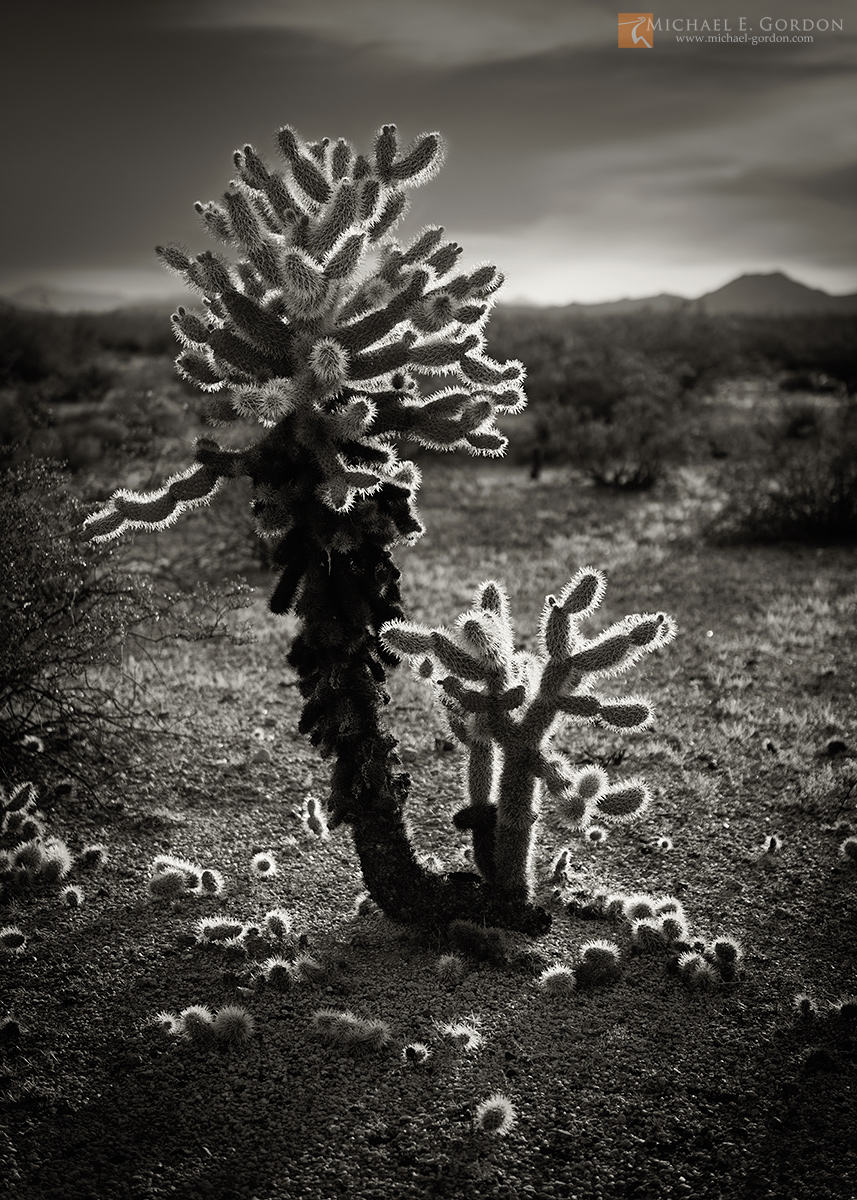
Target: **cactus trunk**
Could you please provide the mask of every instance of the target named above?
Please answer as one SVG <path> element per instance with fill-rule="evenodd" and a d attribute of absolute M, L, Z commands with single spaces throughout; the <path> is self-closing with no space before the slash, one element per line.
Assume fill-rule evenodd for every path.
<path fill-rule="evenodd" d="M 511 901 L 524 904 L 531 903 L 533 887 L 534 826 L 538 818 L 540 783 L 536 774 L 536 760 L 530 747 L 513 745 L 506 746 L 498 793 L 498 810 L 494 846 L 497 885 Z"/>

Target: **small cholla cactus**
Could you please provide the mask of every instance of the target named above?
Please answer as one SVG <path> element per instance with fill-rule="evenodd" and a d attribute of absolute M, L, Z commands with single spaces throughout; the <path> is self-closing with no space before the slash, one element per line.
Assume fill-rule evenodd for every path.
<path fill-rule="evenodd" d="M 363 1019 L 348 1011 L 329 1009 L 320 1009 L 313 1013 L 312 1021 L 314 1026 L 323 1038 L 331 1044 L 349 1047 L 365 1047 L 372 1050 L 381 1050 L 391 1042 L 392 1036 L 388 1023 L 380 1019 Z"/>
<path fill-rule="evenodd" d="M 707 953 L 711 960 L 717 968 L 723 981 L 728 982 L 734 980 L 743 962 L 745 953 L 742 945 L 737 939 L 726 936 L 717 936 L 707 948 Z"/>
<path fill-rule="evenodd" d="M 840 844 L 838 848 L 839 857 L 853 866 L 857 866 L 857 837 L 853 836 L 848 836 Z"/>
<path fill-rule="evenodd" d="M 605 827 L 598 825 L 590 825 L 583 830 L 581 835 L 583 840 L 592 845 L 599 845 L 605 842 L 609 836 L 609 832 Z"/>
<path fill-rule="evenodd" d="M 680 942 L 689 944 L 690 932 L 687 921 L 683 914 L 676 911 L 668 911 L 657 918 L 658 924 L 663 940 L 668 944 Z"/>
<path fill-rule="evenodd" d="M 783 843 L 782 838 L 774 833 L 766 836 L 763 842 L 761 852 L 763 856 L 773 856 L 777 855 L 781 852 Z"/>
<path fill-rule="evenodd" d="M 167 868 L 157 872 L 149 879 L 148 886 L 149 893 L 152 899 L 170 901 L 179 899 L 189 893 L 187 878 L 184 872 L 175 868 Z"/>
<path fill-rule="evenodd" d="M 259 852 L 252 857 L 250 865 L 251 874 L 256 878 L 262 880 L 271 878 L 277 875 L 278 871 L 277 863 L 275 857 L 269 852 Z"/>
<path fill-rule="evenodd" d="M 305 981 L 317 983 L 325 979 L 329 973 L 329 968 L 323 963 L 309 955 L 298 955 L 290 966 L 295 978 L 298 982 Z"/>
<path fill-rule="evenodd" d="M 470 1053 L 480 1048 L 484 1041 L 483 1035 L 472 1021 L 454 1020 L 450 1022 L 437 1022 L 437 1027 L 442 1036 L 446 1037 L 466 1052 Z"/>
<path fill-rule="evenodd" d="M 559 853 L 551 866 L 550 879 L 551 884 L 556 887 L 560 887 L 569 881 L 569 868 L 570 852 L 568 848 L 563 848 Z"/>
<path fill-rule="evenodd" d="M 651 920 L 656 916 L 656 901 L 646 893 L 635 893 L 626 897 L 623 906 L 623 916 L 627 921 L 632 922 L 644 919 Z"/>
<path fill-rule="evenodd" d="M 580 961 L 576 968 L 575 973 L 578 984 L 584 986 L 609 986 L 615 984 L 621 977 L 622 971 L 620 950 L 616 944 L 607 940 L 593 940 L 583 944 L 579 949 Z"/>
<path fill-rule="evenodd" d="M 181 1019 L 175 1014 L 165 1011 L 161 1011 L 155 1015 L 152 1019 L 151 1023 L 159 1028 L 165 1033 L 171 1036 L 178 1036 L 183 1032 Z"/>
<path fill-rule="evenodd" d="M 200 890 L 202 895 L 213 897 L 218 897 L 222 896 L 225 890 L 225 882 L 221 873 L 213 868 L 204 868 L 200 877 Z"/>
<path fill-rule="evenodd" d="M 671 852 L 674 847 L 673 841 L 669 836 L 663 835 L 658 838 L 655 844 L 655 847 L 658 852 L 664 854 Z"/>
<path fill-rule="evenodd" d="M 466 972 L 466 965 L 464 960 L 460 955 L 453 953 L 443 955 L 438 958 L 435 969 L 440 982 L 448 987 L 454 987 L 463 979 Z"/>
<path fill-rule="evenodd" d="M 528 903 L 533 891 L 534 830 L 544 792 L 551 797 L 562 820 L 585 831 L 598 819 L 616 822 L 629 820 L 641 814 L 651 800 L 647 786 L 637 778 L 612 787 L 601 767 L 586 767 L 576 772 L 552 744 L 562 720 L 571 719 L 627 730 L 643 728 L 653 719 L 650 704 L 636 696 L 620 699 L 597 697 L 592 686 L 598 679 L 627 670 L 644 654 L 664 646 L 675 637 L 676 623 L 664 613 L 629 616 L 591 640 L 582 635 L 581 624 L 600 604 L 607 584 L 601 571 L 584 567 L 566 586 L 558 597 L 548 596 L 541 619 L 539 656 L 517 650 L 508 599 L 502 585 L 492 580 L 479 587 L 471 608 L 458 618 L 452 630 L 420 626 L 402 621 L 387 623 L 380 636 L 391 653 L 410 659 L 420 677 L 437 682 L 438 695 L 448 712 L 451 733 L 465 746 L 468 755 L 464 779 L 468 803 L 454 818 L 457 828 L 472 830 L 474 860 L 482 875 L 514 899 Z"/>
<path fill-rule="evenodd" d="M 62 903 L 68 907 L 73 908 L 81 907 L 84 901 L 84 894 L 82 889 L 78 886 L 71 885 L 62 889 L 60 893 L 60 899 Z"/>
<path fill-rule="evenodd" d="M 255 1030 L 255 1023 L 250 1013 L 241 1006 L 229 1005 L 218 1010 L 213 1020 L 213 1033 L 216 1040 L 228 1046 L 240 1046 L 245 1044 L 253 1037 Z"/>
<path fill-rule="evenodd" d="M 631 942 L 634 949 L 641 953 L 649 953 L 664 949 L 665 939 L 661 921 L 654 917 L 635 919 L 631 925 Z"/>
<path fill-rule="evenodd" d="M 194 1005 L 183 1010 L 179 1015 L 179 1020 L 181 1027 L 181 1032 L 192 1041 L 202 1044 L 210 1044 L 214 1039 L 214 1014 L 209 1008 L 203 1005 Z"/>
<path fill-rule="evenodd" d="M 450 923 L 448 931 L 450 942 L 455 950 L 478 960 L 499 964 L 506 963 L 506 950 L 502 932 L 497 929 L 478 925 L 473 922 L 462 920 L 457 920 Z"/>
<path fill-rule="evenodd" d="M 692 950 L 683 953 L 679 956 L 677 966 L 679 975 L 687 987 L 698 990 L 706 990 L 714 986 L 717 982 L 717 975 L 714 968 L 704 957 L 701 953 Z"/>
<path fill-rule="evenodd" d="M 22 953 L 27 943 L 27 936 L 17 925 L 8 925 L 0 928 L 0 952 L 11 953 Z"/>
<path fill-rule="evenodd" d="M 560 996 L 570 995 L 576 989 L 576 979 L 574 970 L 561 964 L 556 964 L 542 971 L 537 980 L 537 985 L 549 995 Z"/>
<path fill-rule="evenodd" d="M 326 815 L 320 802 L 316 797 L 311 795 L 307 797 L 305 808 L 305 815 L 303 821 L 305 827 L 311 834 L 325 840 L 329 835 Z"/>
<path fill-rule="evenodd" d="M 617 921 L 624 918 L 624 914 L 625 906 L 630 897 L 626 893 L 620 892 L 613 892 L 607 894 L 604 901 L 603 910 L 604 915 L 608 920 Z"/>
<path fill-rule="evenodd" d="M 276 908 L 268 911 L 265 915 L 263 923 L 266 934 L 276 941 L 284 941 L 292 930 L 292 921 L 290 913 L 285 909 Z"/>
<path fill-rule="evenodd" d="M 509 1135 L 517 1120 L 515 1108 L 506 1096 L 498 1092 L 491 1095 L 477 1106 L 474 1117 L 475 1128 L 481 1132 L 503 1136 Z"/>
<path fill-rule="evenodd" d="M 153 861 L 151 867 L 153 875 L 164 874 L 170 872 L 178 872 L 183 876 L 185 884 L 185 890 L 191 892 L 198 891 L 201 887 L 203 870 L 198 864 L 183 858 L 170 855 L 157 855 Z"/>
<path fill-rule="evenodd" d="M 242 921 L 222 915 L 217 915 L 209 917 L 204 917 L 195 923 L 197 941 L 205 945 L 221 944 L 240 938 L 245 930 Z"/>
<path fill-rule="evenodd" d="M 664 916 L 668 914 L 673 914 L 684 917 L 684 908 L 682 902 L 678 898 L 671 895 L 665 895 L 658 898 L 654 901 L 654 911 L 657 916 Z"/>
<path fill-rule="evenodd" d="M 793 998 L 792 1003 L 792 1008 L 797 1020 L 806 1022 L 814 1019 L 818 1017 L 818 1005 L 814 998 L 808 993 L 801 992 L 796 994 Z"/>
<path fill-rule="evenodd" d="M 49 838 L 42 844 L 42 862 L 38 872 L 38 877 L 40 881 L 47 883 L 57 882 L 66 877 L 72 868 L 73 860 L 68 847 L 63 841 L 57 838 Z"/>
<path fill-rule="evenodd" d="M 844 1022 L 851 1024 L 857 1022 L 857 995 L 849 995 L 834 1002 L 832 1006 L 835 1016 Z"/>
<path fill-rule="evenodd" d="M 431 1050 L 427 1045 L 421 1042 L 414 1042 L 406 1045 L 402 1051 L 402 1058 L 405 1063 L 410 1066 L 421 1066 L 425 1064 L 431 1055 Z"/>
<path fill-rule="evenodd" d="M 104 844 L 98 843 L 93 843 L 85 846 L 81 851 L 76 860 L 78 866 L 87 870 L 92 870 L 100 868 L 104 865 L 107 859 L 107 850 Z"/>
<path fill-rule="evenodd" d="M 287 991 L 298 981 L 298 977 L 293 968 L 293 964 L 288 959 L 278 956 L 274 956 L 264 961 L 260 966 L 260 973 L 267 985 L 279 991 Z"/>

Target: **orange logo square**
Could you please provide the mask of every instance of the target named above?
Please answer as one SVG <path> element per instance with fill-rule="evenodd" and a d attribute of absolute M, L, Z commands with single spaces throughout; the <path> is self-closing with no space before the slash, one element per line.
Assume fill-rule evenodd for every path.
<path fill-rule="evenodd" d="M 653 13 L 618 13 L 618 48 L 653 48 Z"/>

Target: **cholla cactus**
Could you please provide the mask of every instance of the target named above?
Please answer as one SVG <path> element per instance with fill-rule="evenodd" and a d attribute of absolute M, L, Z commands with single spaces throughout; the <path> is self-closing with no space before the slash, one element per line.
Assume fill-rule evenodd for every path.
<path fill-rule="evenodd" d="M 235 177 L 220 200 L 195 206 L 204 226 L 227 249 L 193 256 L 177 245 L 157 248 L 161 261 L 201 295 L 201 308 L 175 312 L 179 373 L 207 393 L 211 424 L 258 429 L 235 449 L 207 437 L 197 440 L 192 464 L 149 494 L 119 491 L 86 522 L 86 535 L 100 542 L 130 530 L 168 527 L 185 511 L 205 503 L 232 477 L 250 478 L 258 533 L 277 542 L 272 556 L 282 571 L 269 603 L 276 614 L 294 610 L 300 626 L 289 656 L 305 703 L 299 727 L 332 763 L 329 828 L 350 824 L 367 889 L 379 906 L 396 920 L 444 927 L 454 918 L 542 933 L 551 917 L 529 899 L 530 825 L 543 784 L 578 823 L 585 817 L 623 820 L 642 808 L 649 794 L 640 783 L 613 790 L 597 775 L 572 773 L 548 747 L 556 718 L 564 714 L 633 728 L 647 720 L 647 705 L 597 701 L 583 681 L 621 668 L 672 636 L 667 617 L 633 618 L 594 643 L 577 642 L 576 621 L 600 600 L 601 577 L 590 571 L 570 586 L 545 614 L 547 666 L 524 667 L 502 643 L 512 674 L 503 690 L 487 690 L 505 766 L 498 777 L 497 827 L 476 835 L 481 873 L 432 871 L 416 856 L 403 819 L 409 780 L 397 771 L 396 742 L 381 726 L 386 671 L 399 657 L 378 635 L 383 625 L 404 620 L 392 548 L 423 533 L 415 502 L 420 471 L 399 454 L 404 443 L 495 457 L 506 447 L 495 418 L 519 411 L 525 404 L 521 363 L 497 363 L 485 354 L 484 327 L 503 277 L 492 264 L 459 269 L 460 247 L 433 224 L 404 244 L 393 233 L 407 206 L 407 191 L 435 174 L 445 149 L 438 133 L 424 133 L 403 149 L 394 125 L 383 126 L 368 154 L 359 154 L 344 140 L 306 143 L 287 125 L 276 136 L 283 167 L 274 170 L 250 144 L 234 154 Z M 493 749 L 470 729 L 469 686 L 450 694 L 471 752 L 475 803 L 490 802 Z M 495 589 L 476 623 L 502 625 L 503 595 Z M 513 710 L 524 706 L 524 725 L 515 737 Z M 480 806 L 473 823 L 493 815 Z M 425 395 L 418 381 L 432 377 Z"/>
<path fill-rule="evenodd" d="M 474 859 L 483 877 L 515 900 L 527 903 L 532 897 L 534 829 L 545 793 L 563 819 L 577 828 L 590 829 L 596 818 L 608 822 L 627 821 L 639 815 L 650 801 L 647 786 L 638 778 L 612 786 L 599 766 L 576 770 L 553 746 L 553 738 L 565 718 L 628 730 L 643 728 L 652 719 L 650 704 L 636 696 L 623 699 L 601 698 L 592 690 L 597 679 L 627 670 L 638 658 L 667 644 L 676 634 L 675 622 L 664 613 L 628 616 L 591 640 L 582 635 L 581 622 L 599 606 L 607 584 L 601 571 L 584 567 L 557 597 L 547 596 L 540 627 L 541 652 L 538 656 L 516 650 L 508 599 L 502 585 L 492 580 L 479 586 L 471 609 L 461 614 L 452 630 L 420 626 L 402 621 L 387 623 L 380 634 L 390 652 L 410 659 L 421 677 L 436 682 L 440 698 L 448 712 L 451 731 L 466 749 L 465 787 L 469 804 L 453 818 L 458 828 L 472 830 Z"/>
<path fill-rule="evenodd" d="M 441 165 L 445 147 L 438 133 L 424 134 L 402 151 L 395 125 L 385 125 L 376 136 L 371 155 L 358 155 L 344 139 L 305 144 L 288 125 L 276 135 L 285 171 L 272 170 L 250 144 L 234 154 L 235 177 L 220 201 L 195 205 L 209 234 L 237 252 L 237 262 L 211 251 L 193 257 L 177 246 L 157 247 L 162 262 L 202 296 L 202 309 L 173 314 L 175 334 L 184 347 L 176 362 L 180 374 L 214 396 L 208 412 L 213 424 L 259 423 L 263 436 L 240 450 L 226 450 L 207 437 L 196 442 L 194 464 L 148 495 L 120 491 L 88 522 L 89 536 L 100 541 L 134 528 L 163 528 L 186 510 L 209 501 L 225 479 L 249 475 L 255 487 L 255 511 L 260 533 L 282 537 L 279 558 L 284 570 L 274 598 L 275 612 L 288 610 L 302 582 L 311 588 L 318 553 L 355 548 L 353 522 L 340 518 L 359 507 L 383 544 L 422 532 L 413 502 L 420 476 L 414 465 L 397 457 L 397 442 L 407 438 L 430 448 L 497 455 L 506 443 L 493 424 L 495 415 L 523 407 L 521 364 L 497 364 L 484 355 L 483 326 L 502 277 L 492 265 L 457 272 L 460 245 L 445 240 L 442 226 L 429 226 L 405 247 L 390 235 L 407 208 L 406 190 L 425 182 Z M 422 399 L 416 377 L 452 375 L 454 385 Z"/>

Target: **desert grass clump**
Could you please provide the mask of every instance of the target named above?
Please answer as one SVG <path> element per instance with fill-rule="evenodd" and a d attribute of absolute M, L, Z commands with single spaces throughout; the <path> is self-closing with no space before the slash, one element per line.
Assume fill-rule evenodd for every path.
<path fill-rule="evenodd" d="M 507 1136 L 515 1125 L 517 1120 L 516 1110 L 509 1099 L 501 1093 L 495 1092 L 477 1106 L 474 1116 L 475 1127 L 478 1131 L 499 1136 Z"/>
<path fill-rule="evenodd" d="M 22 953 L 25 948 L 28 939 L 26 934 L 16 925 L 7 925 L 0 928 L 0 952 L 15 954 Z"/>
<path fill-rule="evenodd" d="M 179 1015 L 179 1020 L 182 1034 L 192 1041 L 202 1045 L 212 1044 L 214 1037 L 214 1014 L 206 1005 L 194 1005 L 183 1010 Z"/>
<path fill-rule="evenodd" d="M 416 1067 L 422 1066 L 427 1062 L 431 1055 L 431 1050 L 425 1043 L 419 1042 L 413 1042 L 404 1046 L 401 1057 L 404 1063 L 409 1066 Z"/>
<path fill-rule="evenodd" d="M 255 1022 L 250 1013 L 243 1007 L 236 1005 L 228 1005 L 219 1009 L 215 1015 L 213 1023 L 213 1034 L 215 1040 L 227 1046 L 241 1046 L 250 1041 L 255 1032 Z"/>
<path fill-rule="evenodd" d="M 69 885 L 62 889 L 59 895 L 60 900 L 66 907 L 73 908 L 78 908 L 82 906 L 84 902 L 84 893 L 81 887 L 74 885 Z"/>
<path fill-rule="evenodd" d="M 253 855 L 250 864 L 251 875 L 255 878 L 261 880 L 266 880 L 272 878 L 278 874 L 278 866 L 274 855 L 269 852 L 259 852 Z"/>
<path fill-rule="evenodd" d="M 352 1048 L 364 1048 L 378 1052 L 389 1045 L 392 1039 L 392 1034 L 388 1023 L 381 1019 L 364 1019 L 347 1010 L 319 1009 L 313 1013 L 312 1022 L 319 1034 L 331 1045 Z"/>
<path fill-rule="evenodd" d="M 574 970 L 561 964 L 556 964 L 543 970 L 536 981 L 539 988 L 549 995 L 559 997 L 568 996 L 576 990 L 576 979 Z"/>
<path fill-rule="evenodd" d="M 582 986 L 611 986 L 618 982 L 622 975 L 621 954 L 618 945 L 608 940 L 596 939 L 584 943 L 579 950 L 579 962 L 575 969 L 576 982 Z"/>

